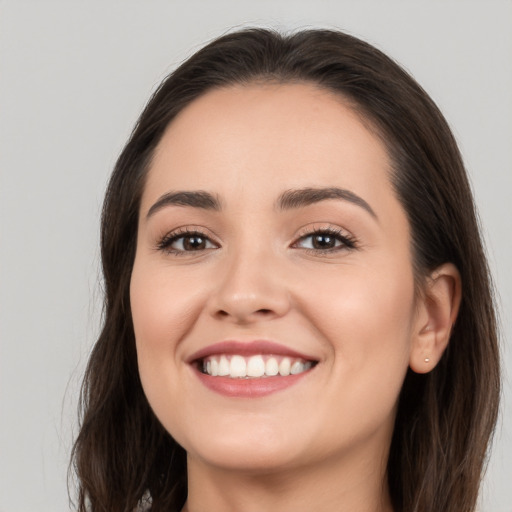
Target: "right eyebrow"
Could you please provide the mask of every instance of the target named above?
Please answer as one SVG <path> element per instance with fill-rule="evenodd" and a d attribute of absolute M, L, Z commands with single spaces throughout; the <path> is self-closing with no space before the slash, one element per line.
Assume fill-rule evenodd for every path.
<path fill-rule="evenodd" d="M 167 206 L 186 206 L 203 209 L 217 211 L 221 211 L 221 205 L 219 199 L 207 192 L 199 190 L 200 191 L 181 191 L 169 192 L 161 196 L 150 208 L 145 218 L 148 219 L 158 211 Z"/>

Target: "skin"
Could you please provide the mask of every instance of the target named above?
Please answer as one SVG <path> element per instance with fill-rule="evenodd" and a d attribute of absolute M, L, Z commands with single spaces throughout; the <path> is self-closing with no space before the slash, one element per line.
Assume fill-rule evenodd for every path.
<path fill-rule="evenodd" d="M 431 371 L 443 353 L 457 311 L 460 288 L 457 271 L 449 264 L 435 271 L 420 294 L 415 294 L 408 221 L 389 180 L 390 161 L 382 143 L 339 97 L 308 84 L 261 84 L 210 91 L 183 110 L 168 128 L 157 149 L 142 196 L 136 257 L 131 280 L 131 300 L 140 375 L 149 403 L 164 427 L 187 450 L 189 490 L 185 511 L 343 511 L 374 512 L 391 510 L 386 483 L 386 465 L 399 392 L 408 366 L 419 372 Z M 195 351 L 225 339 L 244 341 L 269 339 L 313 357 L 319 363 L 294 386 L 261 398 L 232 398 L 215 393 L 202 384 L 187 360 Z M 283 211 L 274 205 L 283 191 L 307 188 L 338 187 L 357 195 L 370 206 L 375 216 L 359 205 L 343 199 L 330 199 Z M 207 191 L 221 201 L 221 211 L 169 204 L 147 215 L 152 206 L 169 191 Z M 338 242 L 334 251 L 312 248 L 309 234 L 332 227 L 353 241 L 354 248 Z M 187 228 L 201 233 L 209 241 L 199 250 L 184 250 L 183 239 L 176 239 L 171 247 L 159 248 L 162 238 Z"/>

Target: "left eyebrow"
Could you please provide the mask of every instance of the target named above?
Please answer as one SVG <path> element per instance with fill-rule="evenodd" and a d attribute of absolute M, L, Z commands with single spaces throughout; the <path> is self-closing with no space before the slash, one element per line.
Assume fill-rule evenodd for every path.
<path fill-rule="evenodd" d="M 362 198 L 350 190 L 333 187 L 327 187 L 325 188 L 307 188 L 288 190 L 281 194 L 276 203 L 278 209 L 283 210 L 295 209 L 307 206 L 326 200 L 335 199 L 347 201 L 360 207 L 367 211 L 374 219 L 378 220 L 377 215 L 368 203 Z"/>

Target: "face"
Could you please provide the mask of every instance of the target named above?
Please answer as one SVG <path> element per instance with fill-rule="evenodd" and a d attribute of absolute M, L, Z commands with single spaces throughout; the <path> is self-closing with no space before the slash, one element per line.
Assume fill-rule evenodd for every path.
<path fill-rule="evenodd" d="M 384 145 L 338 97 L 307 84 L 274 85 L 236 86 L 209 92 L 182 111 L 169 126 L 156 151 L 142 197 L 136 255 L 131 282 L 131 302 L 140 375 L 150 406 L 169 433 L 187 450 L 189 458 L 214 467 L 252 470 L 306 466 L 328 460 L 341 463 L 351 457 L 374 459 L 388 452 L 397 399 L 408 365 L 415 319 L 414 287 L 408 221 L 389 180 L 390 163 Z"/>

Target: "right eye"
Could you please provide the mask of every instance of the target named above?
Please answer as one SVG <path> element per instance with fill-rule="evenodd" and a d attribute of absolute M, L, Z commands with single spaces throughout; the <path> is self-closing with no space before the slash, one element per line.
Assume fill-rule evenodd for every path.
<path fill-rule="evenodd" d="M 158 244 L 158 249 L 176 255 L 181 255 L 185 253 L 196 252 L 218 248 L 218 245 L 211 241 L 207 236 L 200 232 L 196 231 L 184 231 L 186 232 L 172 233 L 165 236 Z"/>

